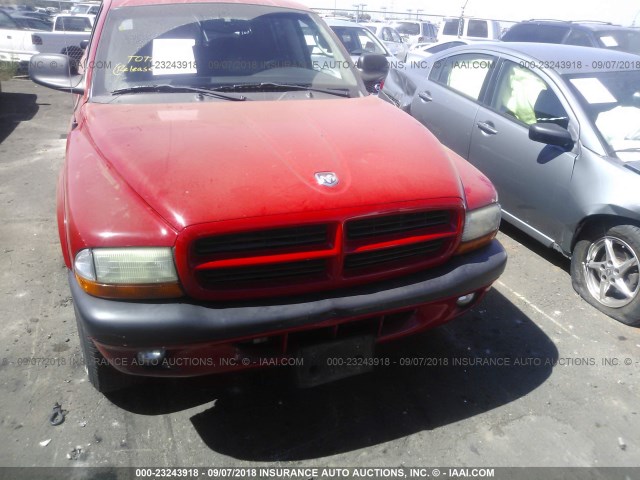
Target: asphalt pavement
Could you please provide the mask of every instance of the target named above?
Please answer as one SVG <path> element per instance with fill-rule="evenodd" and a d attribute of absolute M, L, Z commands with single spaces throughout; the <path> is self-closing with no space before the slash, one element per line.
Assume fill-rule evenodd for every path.
<path fill-rule="evenodd" d="M 125 392 L 104 396 L 90 387 L 83 368 L 67 277 L 59 247 L 55 211 L 56 182 L 63 159 L 73 96 L 49 90 L 22 78 L 3 82 L 0 99 L 0 298 L 2 353 L 0 357 L 0 466 L 408 466 L 561 466 L 592 467 L 640 465 L 640 407 L 638 403 L 640 363 L 640 330 L 620 324 L 595 310 L 579 298 L 570 285 L 569 261 L 505 226 L 498 236 L 510 255 L 506 271 L 482 303 L 469 313 L 445 326 L 380 348 L 377 353 L 396 363 L 365 375 L 310 389 L 294 388 L 287 366 L 267 371 L 182 380 L 148 380 Z M 64 424 L 52 426 L 48 420 L 57 401 L 66 412 Z"/>

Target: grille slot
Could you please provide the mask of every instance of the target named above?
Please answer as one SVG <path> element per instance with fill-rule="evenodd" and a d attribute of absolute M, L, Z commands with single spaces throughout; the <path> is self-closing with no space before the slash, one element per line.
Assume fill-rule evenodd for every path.
<path fill-rule="evenodd" d="M 380 236 L 409 232 L 428 228 L 438 226 L 446 225 L 450 223 L 450 211 L 442 210 L 444 211 L 430 211 L 386 216 L 349 221 L 346 225 L 347 237 L 350 240 L 357 240 Z"/>
<path fill-rule="evenodd" d="M 240 284 L 272 282 L 276 282 L 282 280 L 290 281 L 297 278 L 307 278 L 312 277 L 316 279 L 320 276 L 324 276 L 326 272 L 327 267 L 325 258 L 317 260 L 310 260 L 273 264 L 231 268 L 210 269 L 199 272 L 200 281 L 207 286 L 211 286 L 236 288 Z"/>
<path fill-rule="evenodd" d="M 441 251 L 443 244 L 443 240 L 433 240 L 435 241 L 423 242 L 409 245 L 378 250 L 367 252 L 351 254 L 346 256 L 344 265 L 345 271 L 353 270 L 370 267 L 374 267 L 387 263 L 412 260 L 416 257 L 424 257 L 421 259 L 426 260 L 430 255 L 434 256 Z"/>
<path fill-rule="evenodd" d="M 196 241 L 194 247 L 195 254 L 199 256 L 226 253 L 234 253 L 267 250 L 293 248 L 307 246 L 328 244 L 328 225 L 313 225 L 288 228 L 283 228 L 223 235 L 208 237 Z"/>

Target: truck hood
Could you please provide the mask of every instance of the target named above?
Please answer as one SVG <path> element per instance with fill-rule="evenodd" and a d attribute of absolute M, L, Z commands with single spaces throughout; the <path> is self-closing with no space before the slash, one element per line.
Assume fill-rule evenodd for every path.
<path fill-rule="evenodd" d="M 416 200 L 444 198 L 463 198 L 462 187 L 455 169 L 438 142 L 425 128 L 405 113 L 378 98 L 370 96 L 352 99 L 226 102 L 214 101 L 172 104 L 85 104 L 82 128 L 90 137 L 99 154 L 152 208 L 177 229 L 200 223 L 301 212 L 306 212 Z M 319 172 L 334 172 L 340 181 L 335 187 L 320 186 L 314 175 Z"/>

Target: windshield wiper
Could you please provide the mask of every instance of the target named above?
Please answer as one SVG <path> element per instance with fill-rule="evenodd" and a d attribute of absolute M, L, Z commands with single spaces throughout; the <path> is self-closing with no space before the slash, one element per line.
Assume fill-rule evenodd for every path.
<path fill-rule="evenodd" d="M 634 152 L 640 152 L 640 147 L 630 147 L 632 148 L 628 148 L 613 150 L 617 153 Z"/>
<path fill-rule="evenodd" d="M 294 84 L 285 84 L 269 82 L 263 82 L 259 83 L 253 83 L 230 85 L 218 87 L 211 89 L 217 91 L 288 91 L 297 90 L 315 92 L 338 96 L 348 98 L 350 97 L 349 93 L 347 89 L 324 89 L 311 87 L 306 85 Z"/>
<path fill-rule="evenodd" d="M 216 92 L 209 89 L 185 86 L 177 86 L 166 84 L 161 84 L 157 85 L 140 85 L 117 89 L 111 92 L 112 95 L 119 95 L 131 93 L 158 92 L 158 93 L 169 92 L 192 92 L 211 97 L 233 101 L 244 101 L 248 99 L 244 96 L 231 96 Z"/>

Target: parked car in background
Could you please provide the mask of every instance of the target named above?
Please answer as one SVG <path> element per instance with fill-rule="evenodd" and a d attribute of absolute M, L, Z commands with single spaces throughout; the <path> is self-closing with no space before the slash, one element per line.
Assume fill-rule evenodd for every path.
<path fill-rule="evenodd" d="M 92 31 L 93 15 L 72 16 L 63 14 L 56 17 L 54 23 L 55 31 L 33 33 L 30 38 L 37 53 L 57 53 L 68 55 L 72 62 L 72 66 L 76 68 L 84 52 L 83 45 L 89 41 Z"/>
<path fill-rule="evenodd" d="M 409 49 L 408 45 L 401 37 L 398 31 L 389 25 L 387 25 L 380 23 L 360 23 L 373 32 L 383 43 L 392 54 L 398 59 L 402 61 L 405 61 Z"/>
<path fill-rule="evenodd" d="M 70 73 L 65 55 L 38 55 L 33 60 L 32 79 L 38 84 L 78 94 L 59 183 L 57 209 L 59 234 L 89 380 L 101 392 L 122 387 L 131 376 L 188 376 L 296 363 L 299 384 L 310 386 L 367 371 L 373 364 L 374 345 L 448 322 L 478 302 L 504 269 L 507 255 L 495 237 L 501 217 L 495 190 L 485 176 L 441 144 L 417 122 L 364 90 L 364 84 L 335 34 L 312 10 L 275 0 L 258 4 L 243 0 L 232 3 L 180 0 L 151 4 L 146 0 L 105 0 L 86 58 L 87 66 L 112 62 L 112 68 L 87 68 L 83 76 Z M 364 74 L 387 60 L 382 54 L 369 53 L 360 57 Z M 334 368 L 327 358 L 362 358 L 358 365 Z"/>
<path fill-rule="evenodd" d="M 622 51 L 636 54 L 640 54 L 640 28 L 625 27 L 603 22 L 577 22 L 546 20 L 531 20 L 514 25 L 502 36 L 501 40 L 507 42 L 532 42 L 562 44 L 584 46 Z"/>
<path fill-rule="evenodd" d="M 17 8 L 16 6 L 4 5 L 0 5 L 0 10 L 4 11 L 10 15 L 18 15 L 22 17 L 28 17 L 33 18 L 47 22 L 51 22 L 51 16 L 48 12 L 40 10 L 36 11 L 35 9 L 29 8 Z"/>
<path fill-rule="evenodd" d="M 380 96 L 401 107 L 431 130 L 441 142 L 465 158 L 488 176 L 498 189 L 504 219 L 537 240 L 571 258 L 571 275 L 574 288 L 589 303 L 617 320 L 630 325 L 640 325 L 640 293 L 639 270 L 640 246 L 640 77 L 640 57 L 628 53 L 565 45 L 497 42 L 457 47 L 433 56 L 429 71 L 407 69 L 391 71 Z"/>
<path fill-rule="evenodd" d="M 394 61 L 394 56 L 376 36 L 373 32 L 360 24 L 346 21 L 327 18 L 326 22 L 335 33 L 347 51 L 354 65 L 359 68 L 361 56 L 368 54 L 372 54 L 383 55 L 387 60 L 387 66 L 385 70 L 379 69 L 379 73 L 372 77 L 364 73 L 363 78 L 367 90 L 371 93 L 377 93 L 385 79 L 388 69 L 388 64 Z"/>
<path fill-rule="evenodd" d="M 406 62 L 407 64 L 411 64 L 412 62 L 419 63 L 435 54 L 439 53 L 445 50 L 459 46 L 473 44 L 476 40 L 463 39 L 450 40 L 428 44 L 417 44 L 412 47 L 407 55 Z"/>
<path fill-rule="evenodd" d="M 475 40 L 498 40 L 501 35 L 501 29 L 499 21 L 485 19 L 464 17 L 462 18 L 445 18 L 440 25 L 438 33 L 438 42 L 463 38 Z"/>
<path fill-rule="evenodd" d="M 36 30 L 51 30 L 52 26 L 52 21 L 49 19 L 44 19 L 36 18 L 32 16 L 23 14 L 29 12 L 16 11 L 18 12 L 6 12 L 11 18 L 15 22 L 19 29 Z"/>
<path fill-rule="evenodd" d="M 24 17 L 19 13 L 10 13 L 0 10 L 0 61 L 16 63 L 18 71 L 27 71 L 30 58 L 36 53 L 60 53 L 69 55 L 77 64 L 83 53 L 82 43 L 89 40 L 91 33 L 91 28 L 94 17 L 89 15 L 72 16 L 68 15 L 62 15 L 55 17 L 54 22 L 46 22 L 30 17 Z"/>
<path fill-rule="evenodd" d="M 100 7 L 100 2 L 88 2 L 86 3 L 78 3 L 74 5 L 71 9 L 69 13 L 74 14 L 84 14 L 97 15 L 99 11 Z"/>
<path fill-rule="evenodd" d="M 8 13 L 0 9 L 0 61 L 16 64 L 16 68 L 26 68 L 26 64 L 34 53 L 37 53 L 32 41 L 32 34 L 35 32 L 51 30 L 51 25 L 29 17 L 23 17 L 18 13 Z"/>
<path fill-rule="evenodd" d="M 392 23 L 391 26 L 395 28 L 409 46 L 418 43 L 432 43 L 437 41 L 437 28 L 433 23 L 424 21 L 417 21 L 405 20 Z"/>

